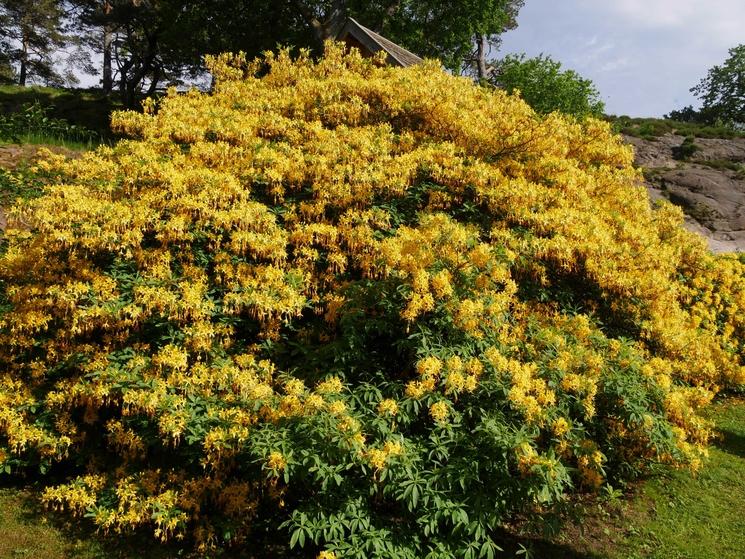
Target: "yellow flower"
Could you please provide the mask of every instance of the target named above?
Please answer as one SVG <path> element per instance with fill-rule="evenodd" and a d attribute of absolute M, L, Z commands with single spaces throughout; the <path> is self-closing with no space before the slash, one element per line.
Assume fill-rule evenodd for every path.
<path fill-rule="evenodd" d="M 269 456 L 267 462 L 267 466 L 271 469 L 277 471 L 282 471 L 286 468 L 287 464 L 285 458 L 283 454 L 277 451 L 272 451 Z"/>
<path fill-rule="evenodd" d="M 398 405 L 396 401 L 392 399 L 383 399 L 378 405 L 378 413 L 381 415 L 386 415 L 395 416 L 398 412 Z"/>
<path fill-rule="evenodd" d="M 343 389 L 343 384 L 341 380 L 337 377 L 331 377 L 318 384 L 316 391 L 321 394 L 336 394 L 340 393 Z"/>
<path fill-rule="evenodd" d="M 443 424 L 447 423 L 447 419 L 449 415 L 449 410 L 448 405 L 441 401 L 432 404 L 429 409 L 430 416 L 435 422 L 439 424 Z"/>
<path fill-rule="evenodd" d="M 453 292 L 453 288 L 451 282 L 451 273 L 446 269 L 433 275 L 430 281 L 432 290 L 434 294 L 438 299 L 442 299 L 451 296 Z"/>
<path fill-rule="evenodd" d="M 443 368 L 443 364 L 441 360 L 435 357 L 431 356 L 418 361 L 416 367 L 419 375 L 424 378 L 433 377 L 437 377 Z"/>
<path fill-rule="evenodd" d="M 335 416 L 340 416 L 347 412 L 347 407 L 345 402 L 340 400 L 336 400 L 329 403 L 327 408 L 330 413 Z"/>
<path fill-rule="evenodd" d="M 427 389 L 421 381 L 410 381 L 406 386 L 405 393 L 407 397 L 414 399 L 420 399 L 427 393 Z"/>
<path fill-rule="evenodd" d="M 567 434 L 570 429 L 570 425 L 564 417 L 558 417 L 552 424 L 552 432 L 556 437 L 560 438 Z"/>
<path fill-rule="evenodd" d="M 287 395 L 294 396 L 298 396 L 305 391 L 305 386 L 302 380 L 298 379 L 290 379 L 285 383 L 284 388 Z"/>

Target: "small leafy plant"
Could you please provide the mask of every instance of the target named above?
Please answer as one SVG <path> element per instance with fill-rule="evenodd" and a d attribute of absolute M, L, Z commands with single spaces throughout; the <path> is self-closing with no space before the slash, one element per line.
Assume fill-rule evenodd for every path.
<path fill-rule="evenodd" d="M 678 160 L 689 160 L 700 148 L 695 142 L 693 136 L 686 136 L 681 144 L 673 148 L 673 157 Z"/>

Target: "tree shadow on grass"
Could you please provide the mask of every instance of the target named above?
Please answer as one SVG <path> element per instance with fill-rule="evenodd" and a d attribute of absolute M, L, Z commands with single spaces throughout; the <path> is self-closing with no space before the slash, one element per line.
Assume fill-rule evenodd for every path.
<path fill-rule="evenodd" d="M 9 482 L 0 482 L 0 492 L 11 493 L 16 506 L 12 512 L 20 531 L 45 534 L 47 541 L 44 546 L 36 545 L 32 538 L 23 538 L 23 545 L 16 549 L 11 549 L 12 557 L 40 559 L 297 559 L 310 557 L 310 554 L 300 555 L 277 543 L 283 537 L 268 533 L 255 540 L 246 542 L 233 548 L 218 549 L 205 553 L 197 552 L 195 542 L 189 539 L 164 543 L 157 540 L 151 530 L 144 529 L 122 534 L 112 532 L 107 535 L 97 530 L 89 518 L 74 517 L 68 513 L 50 511 L 40 503 L 40 497 L 43 487 L 37 483 Z M 49 554 L 49 541 L 53 543 L 54 550 Z M 0 501 L 0 515 L 5 514 Z M 0 559 L 6 558 L 0 551 Z"/>
<path fill-rule="evenodd" d="M 724 452 L 741 458 L 745 458 L 745 436 L 728 429 L 722 429 L 718 432 L 721 434 L 721 439 L 715 442 L 715 446 Z"/>
<path fill-rule="evenodd" d="M 6 520 L 16 526 L 19 548 L 12 550 L 13 557 L 29 557 L 45 559 L 152 559 L 189 558 L 188 554 L 178 547 L 161 544 L 154 540 L 152 536 L 144 533 L 138 533 L 105 537 L 97 531 L 90 520 L 48 510 L 40 503 L 41 485 L 18 482 L 0 483 L 0 491 L 3 491 L 5 499 L 0 514 L 15 516 Z"/>
<path fill-rule="evenodd" d="M 504 549 L 504 553 L 499 556 L 505 557 L 526 557 L 536 559 L 605 559 L 605 555 L 600 555 L 594 552 L 580 549 L 570 543 L 551 541 L 538 537 L 532 537 L 526 536 L 518 537 L 509 533 L 502 533 L 497 541 L 498 545 Z"/>

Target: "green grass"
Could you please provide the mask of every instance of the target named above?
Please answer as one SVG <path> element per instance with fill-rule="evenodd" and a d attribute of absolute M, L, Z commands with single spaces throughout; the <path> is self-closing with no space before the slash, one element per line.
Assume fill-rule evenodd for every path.
<path fill-rule="evenodd" d="M 29 144 L 39 146 L 54 146 L 64 148 L 68 150 L 81 152 L 91 150 L 97 147 L 100 143 L 93 141 L 89 141 L 83 142 L 66 139 L 63 137 L 55 137 L 47 134 L 35 133 L 25 133 L 17 136 L 14 140 L 18 141 L 5 140 L 0 137 L 0 147 L 5 146 L 10 146 L 20 144 Z"/>
<path fill-rule="evenodd" d="M 697 159 L 694 157 L 689 162 L 709 167 L 718 170 L 727 170 L 735 172 L 735 178 L 741 180 L 745 180 L 745 164 L 727 160 L 709 160 Z"/>
<path fill-rule="evenodd" d="M 14 201 L 19 198 L 26 200 L 40 196 L 43 191 L 43 179 L 30 173 L 27 169 L 12 171 L 0 167 L 0 206 L 5 206 L 9 205 Z"/>
<path fill-rule="evenodd" d="M 714 405 L 711 414 L 722 437 L 712 449 L 707 467 L 694 479 L 685 472 L 665 470 L 645 484 L 631 507 L 631 521 L 638 519 L 642 521 L 631 523 L 628 537 L 619 547 L 618 558 L 673 559 L 742 559 L 745 555 L 745 402 L 733 400 Z"/>
<path fill-rule="evenodd" d="M 89 529 L 85 529 L 85 523 L 51 514 L 38 505 L 38 489 L 31 487 L 6 487 L 0 489 L 0 559 L 40 558 L 45 559 L 168 559 L 177 557 L 188 558 L 188 554 L 181 553 L 176 549 L 154 544 L 150 539 L 133 536 L 104 538 Z"/>
<path fill-rule="evenodd" d="M 98 89 L 64 89 L 34 86 L 28 87 L 23 87 L 8 85 L 0 85 L 0 114 L 16 113 L 22 110 L 23 106 L 36 102 L 45 107 L 51 107 L 50 116 L 57 119 L 63 119 L 71 124 L 95 131 L 105 139 L 111 136 L 109 127 L 111 111 L 121 109 L 121 104 L 113 97 L 106 98 Z"/>
<path fill-rule="evenodd" d="M 5 488 L 0 490 L 0 534 L 0 558 L 6 559 L 17 558 L 33 558 L 58 559 L 76 557 L 86 559 L 103 556 L 102 551 L 97 542 L 87 538 L 81 539 L 72 535 L 63 528 L 50 524 L 42 512 L 34 506 L 34 494 L 31 490 Z"/>

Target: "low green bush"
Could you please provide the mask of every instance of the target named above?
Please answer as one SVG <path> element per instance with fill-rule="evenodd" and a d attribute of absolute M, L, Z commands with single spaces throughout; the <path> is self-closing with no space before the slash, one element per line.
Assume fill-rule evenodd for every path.
<path fill-rule="evenodd" d="M 682 145 L 677 146 L 672 149 L 673 157 L 678 160 L 686 160 L 691 158 L 701 148 L 696 144 L 695 144 L 693 136 L 686 136 L 681 144 Z"/>
<path fill-rule="evenodd" d="M 745 132 L 723 125 L 716 126 L 693 122 L 683 122 L 669 119 L 647 118 L 639 118 L 623 115 L 621 116 L 610 116 L 606 117 L 617 132 L 631 136 L 653 141 L 660 136 L 671 133 L 698 138 L 719 138 L 730 139 L 740 137 L 745 137 Z"/>

